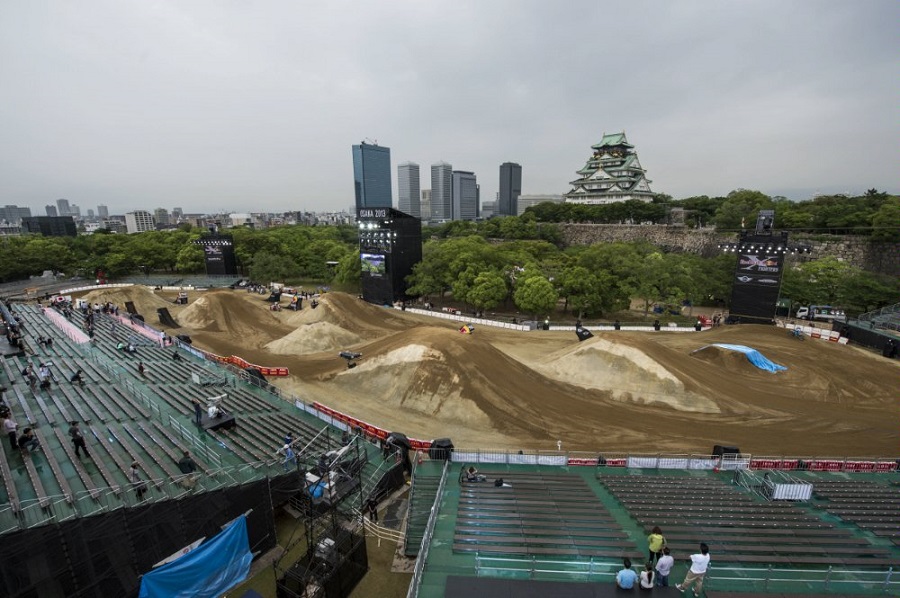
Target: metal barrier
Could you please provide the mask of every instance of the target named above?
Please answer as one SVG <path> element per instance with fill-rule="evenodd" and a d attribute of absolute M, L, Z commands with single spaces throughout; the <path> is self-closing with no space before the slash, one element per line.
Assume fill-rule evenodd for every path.
<path fill-rule="evenodd" d="M 446 461 L 444 466 L 434 502 L 431 509 L 431 513 L 424 533 L 418 557 L 416 561 L 411 582 L 407 594 L 407 598 L 417 598 L 422 580 L 427 559 L 429 547 L 431 543 L 444 490 L 448 474 L 450 461 Z"/>
<path fill-rule="evenodd" d="M 476 576 L 495 577 L 516 577 L 516 573 L 523 574 L 533 580 L 544 574 L 549 575 L 567 575 L 579 578 L 584 581 L 592 581 L 597 577 L 615 577 L 622 564 L 620 560 L 612 561 L 599 560 L 592 557 L 586 561 L 545 560 L 532 557 L 527 559 L 500 557 L 485 557 L 476 552 L 475 559 L 476 563 L 475 568 Z"/>

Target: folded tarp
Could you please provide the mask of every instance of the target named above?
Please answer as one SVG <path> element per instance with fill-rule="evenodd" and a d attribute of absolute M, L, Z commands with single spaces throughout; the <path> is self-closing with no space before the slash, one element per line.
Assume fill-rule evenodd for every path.
<path fill-rule="evenodd" d="M 747 346 L 730 344 L 723 344 L 718 343 L 710 345 L 728 350 L 744 353 L 749 361 L 755 366 L 760 369 L 771 372 L 775 372 L 787 370 L 787 367 L 775 363 L 764 356 L 757 350 Z"/>

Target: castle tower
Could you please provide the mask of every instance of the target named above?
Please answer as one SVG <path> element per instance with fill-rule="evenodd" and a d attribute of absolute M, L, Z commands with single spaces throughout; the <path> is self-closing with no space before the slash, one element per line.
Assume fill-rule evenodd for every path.
<path fill-rule="evenodd" d="M 592 154 L 588 159 L 584 167 L 576 173 L 581 177 L 570 183 L 573 187 L 565 196 L 565 202 L 597 205 L 632 200 L 651 202 L 653 195 L 647 179 L 632 145 L 628 143 L 625 132 L 614 134 L 604 134 L 600 142 L 592 146 Z"/>

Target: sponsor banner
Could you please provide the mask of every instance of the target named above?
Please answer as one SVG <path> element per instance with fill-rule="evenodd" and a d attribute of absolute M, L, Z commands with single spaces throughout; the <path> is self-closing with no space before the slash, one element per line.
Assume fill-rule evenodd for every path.
<path fill-rule="evenodd" d="M 370 438 L 375 438 L 382 440 L 386 439 L 390 432 L 326 406 L 318 402 L 314 402 L 313 407 L 320 412 L 348 425 L 351 430 L 360 429 Z M 410 445 L 413 450 L 427 450 L 430 446 L 432 442 L 409 438 Z"/>
<path fill-rule="evenodd" d="M 290 375 L 288 367 L 270 367 L 253 364 L 238 356 L 221 356 L 211 352 L 195 349 L 203 355 L 207 360 L 234 365 L 243 369 L 252 368 L 258 369 L 263 376 L 269 376 L 284 377 Z"/>

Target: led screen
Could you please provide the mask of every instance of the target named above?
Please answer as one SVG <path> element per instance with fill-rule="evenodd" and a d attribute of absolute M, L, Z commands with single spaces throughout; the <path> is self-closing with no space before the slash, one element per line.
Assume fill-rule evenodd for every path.
<path fill-rule="evenodd" d="M 362 272 L 370 275 L 371 276 L 382 276 L 386 273 L 385 260 L 385 255 L 379 254 L 361 253 L 360 255 Z"/>

